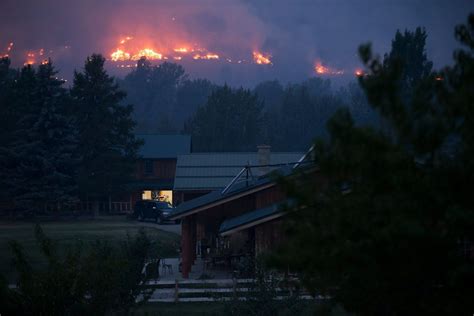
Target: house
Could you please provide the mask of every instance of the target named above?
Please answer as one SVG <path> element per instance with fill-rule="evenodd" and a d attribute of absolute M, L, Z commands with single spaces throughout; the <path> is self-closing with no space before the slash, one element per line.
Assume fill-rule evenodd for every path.
<path fill-rule="evenodd" d="M 174 185 L 177 157 L 184 154 L 189 154 L 191 150 L 191 137 L 188 135 L 169 135 L 144 134 L 136 136 L 145 142 L 138 152 L 139 157 L 135 174 L 135 181 L 130 184 L 132 195 L 132 206 L 137 200 L 146 199 L 158 199 L 167 201 L 173 204 L 174 200 L 173 189 Z"/>
<path fill-rule="evenodd" d="M 208 260 L 211 264 L 219 261 L 231 265 L 233 261 L 241 261 L 247 258 L 253 259 L 260 254 L 272 249 L 281 241 L 282 236 L 281 232 L 282 218 L 285 214 L 281 206 L 289 202 L 283 190 L 276 180 L 278 176 L 289 177 L 294 173 L 295 169 L 310 170 L 306 163 L 310 162 L 307 154 L 301 154 L 298 159 L 290 164 L 284 164 L 280 165 L 263 163 L 245 166 L 225 187 L 180 204 L 170 216 L 172 220 L 180 219 L 182 227 L 181 254 L 182 274 L 184 278 L 188 278 L 196 259 Z M 265 162 L 265 158 L 258 161 Z"/>
<path fill-rule="evenodd" d="M 237 174 L 241 171 L 244 166 L 268 165 L 263 172 L 267 172 L 282 165 L 294 163 L 300 159 L 303 153 L 297 152 L 270 152 L 270 146 L 258 146 L 258 152 L 233 152 L 211 153 L 195 153 L 179 155 L 177 160 L 175 180 L 173 190 L 175 194 L 176 205 L 188 201 L 216 190 L 221 189 L 228 185 Z M 260 175 L 260 170 L 247 169 L 254 172 L 254 176 Z"/>
<path fill-rule="evenodd" d="M 146 199 L 159 199 L 173 203 L 173 191 L 177 157 L 182 154 L 189 154 L 191 150 L 191 137 L 188 135 L 169 135 L 147 134 L 137 134 L 137 138 L 142 139 L 144 143 L 140 148 L 138 154 L 139 158 L 136 165 L 133 181 L 128 184 L 127 189 L 128 193 L 113 200 L 109 198 L 109 201 L 100 204 L 100 209 L 101 212 L 115 213 L 132 212 L 136 201 Z"/>

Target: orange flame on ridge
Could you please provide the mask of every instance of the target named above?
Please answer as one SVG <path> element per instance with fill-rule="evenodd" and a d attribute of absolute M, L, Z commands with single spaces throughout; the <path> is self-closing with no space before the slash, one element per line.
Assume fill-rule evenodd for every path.
<path fill-rule="evenodd" d="M 319 60 L 314 67 L 316 73 L 320 75 L 341 75 L 345 73 L 343 72 L 345 71 L 341 70 L 332 69 L 326 66 L 323 66 L 323 65 Z"/>
<path fill-rule="evenodd" d="M 272 56 L 268 54 L 265 54 L 265 55 L 259 52 L 254 51 L 253 54 L 253 59 L 256 64 L 263 65 L 272 65 L 272 63 L 270 59 Z"/>

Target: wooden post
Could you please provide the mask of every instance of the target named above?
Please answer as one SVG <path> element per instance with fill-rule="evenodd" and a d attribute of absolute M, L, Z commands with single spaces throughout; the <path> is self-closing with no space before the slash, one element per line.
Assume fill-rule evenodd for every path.
<path fill-rule="evenodd" d="M 234 300 L 237 299 L 237 280 L 235 276 L 233 278 L 233 296 Z"/>
<path fill-rule="evenodd" d="M 182 274 L 183 278 L 189 278 L 189 273 L 191 268 L 192 262 L 192 252 L 191 227 L 189 218 L 183 218 L 181 223 L 182 227 L 181 246 L 182 249 L 181 254 L 182 270 Z"/>
<path fill-rule="evenodd" d="M 109 197 L 109 213 L 111 213 L 112 207 L 111 195 L 109 193 L 108 199 Z"/>
<path fill-rule="evenodd" d="M 177 279 L 175 279 L 175 286 L 174 301 L 177 303 L 179 300 L 179 284 Z"/>

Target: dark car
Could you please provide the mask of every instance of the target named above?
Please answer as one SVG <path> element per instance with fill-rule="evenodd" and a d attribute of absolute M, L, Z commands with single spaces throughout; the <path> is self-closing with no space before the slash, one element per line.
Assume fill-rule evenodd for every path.
<path fill-rule="evenodd" d="M 164 222 L 173 209 L 172 205 L 166 202 L 161 201 L 149 200 L 142 200 L 136 202 L 135 206 L 134 213 L 136 217 L 139 221 L 143 221 L 150 218 L 155 220 L 155 222 L 160 223 Z"/>

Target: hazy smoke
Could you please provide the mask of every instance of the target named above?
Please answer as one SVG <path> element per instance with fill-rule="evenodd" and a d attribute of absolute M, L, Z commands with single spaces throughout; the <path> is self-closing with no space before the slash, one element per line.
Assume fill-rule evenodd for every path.
<path fill-rule="evenodd" d="M 313 67 L 316 60 L 320 60 L 332 67 L 345 70 L 350 75 L 358 65 L 357 48 L 359 44 L 369 41 L 373 42 L 375 50 L 381 53 L 388 51 L 395 30 L 423 26 L 428 30 L 428 54 L 438 67 L 450 62 L 452 50 L 456 47 L 453 35 L 453 26 L 464 22 L 469 11 L 474 11 L 474 2 L 466 0 L 305 0 L 298 1 L 280 0 L 200 0 L 196 1 L 186 0 L 80 0 L 2 0 L 0 4 L 0 54 L 5 50 L 9 42 L 15 42 L 11 56 L 16 65 L 22 64 L 28 51 L 43 48 L 53 57 L 65 76 L 70 76 L 72 69 L 81 67 L 86 56 L 94 52 L 109 54 L 121 36 L 130 35 L 152 41 L 155 46 L 178 45 L 182 42 L 195 43 L 235 59 L 250 60 L 254 49 L 272 53 L 273 67 L 219 63 L 205 63 L 185 66 L 191 75 L 208 77 L 214 80 L 236 84 L 250 85 L 263 79 L 298 80 L 314 75 Z M 111 68 L 116 74 L 123 75 L 115 70 Z"/>

